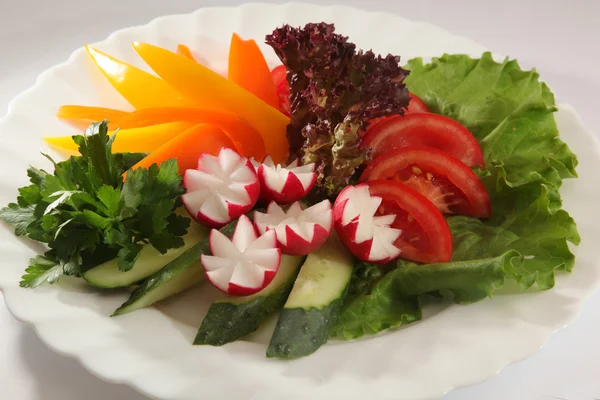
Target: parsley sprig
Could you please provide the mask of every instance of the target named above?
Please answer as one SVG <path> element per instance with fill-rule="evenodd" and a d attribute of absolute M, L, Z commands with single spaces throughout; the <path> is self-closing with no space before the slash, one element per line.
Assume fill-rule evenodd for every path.
<path fill-rule="evenodd" d="M 116 135 L 108 137 L 108 122 L 93 123 L 84 134 L 72 137 L 79 146 L 80 156 L 72 156 L 68 160 L 57 163 L 46 155 L 54 165 L 54 174 L 31 167 L 27 171 L 31 185 L 20 188 L 17 201 L 0 210 L 0 218 L 15 226 L 15 234 L 48 244 L 49 250 L 44 255 L 32 258 L 20 284 L 24 287 L 35 287 L 43 283 L 54 283 L 63 275 L 79 275 L 86 270 L 107 260 L 118 257 L 120 270 L 127 271 L 133 267 L 143 246 L 149 244 L 164 254 L 168 249 L 184 246 L 182 236 L 186 233 L 190 223 L 189 219 L 175 212 L 181 204 L 179 198 L 185 192 L 176 160 L 172 159 L 149 168 L 128 169 L 144 156 L 139 154 L 112 153 L 111 148 Z M 126 179 L 122 176 L 127 170 Z"/>

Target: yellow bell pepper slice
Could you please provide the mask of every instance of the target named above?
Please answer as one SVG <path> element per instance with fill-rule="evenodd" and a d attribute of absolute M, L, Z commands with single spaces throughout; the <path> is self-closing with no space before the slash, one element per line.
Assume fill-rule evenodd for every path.
<path fill-rule="evenodd" d="M 95 63 L 112 85 L 131 105 L 137 109 L 151 107 L 155 107 L 173 105 L 189 105 L 193 104 L 161 79 L 149 73 L 129 64 L 115 58 L 90 46 L 86 46 L 86 50 Z"/>
<path fill-rule="evenodd" d="M 200 124 L 191 127 L 165 144 L 155 151 L 151 153 L 132 168 L 148 168 L 153 164 L 160 164 L 170 159 L 176 159 L 178 164 L 180 174 L 184 174 L 187 169 L 193 169 L 197 167 L 199 155 L 205 154 L 218 155 L 221 149 L 225 147 L 233 149 L 237 149 L 227 135 L 216 126 L 204 124 Z"/>
<path fill-rule="evenodd" d="M 228 79 L 245 89 L 273 107 L 279 109 L 279 101 L 270 69 L 260 49 L 254 40 L 244 40 L 238 35 L 234 33 L 232 36 L 229 55 L 228 74 Z"/>
<path fill-rule="evenodd" d="M 192 123 L 184 122 L 175 122 L 151 126 L 119 130 L 113 143 L 112 148 L 113 152 L 134 152 L 149 153 L 156 150 L 166 143 L 192 126 Z M 73 141 L 72 136 L 63 136 L 59 137 L 47 137 L 43 139 L 51 145 L 62 149 L 77 152 L 78 148 L 77 144 Z M 115 134 L 113 130 L 109 135 Z"/>
<path fill-rule="evenodd" d="M 229 111 L 237 115 L 255 128 L 263 138 L 267 151 L 276 163 L 283 162 L 287 157 L 289 150 L 289 145 L 286 134 L 286 128 L 289 122 L 289 118 L 242 88 L 213 71 L 184 57 L 159 47 L 144 43 L 134 42 L 134 48 L 149 66 L 166 82 L 189 99 L 194 100 L 197 106 Z"/>
<path fill-rule="evenodd" d="M 164 107 L 160 108 L 149 108 L 135 111 L 115 121 L 115 124 L 124 129 L 155 125 L 171 122 L 186 122 L 198 124 L 211 124 L 220 128 L 229 136 L 236 146 L 241 155 L 248 157 L 253 157 L 258 160 L 262 160 L 266 155 L 266 145 L 262 137 L 257 130 L 246 121 L 242 119 L 237 115 L 228 111 L 212 109 L 206 109 L 198 107 Z"/>
<path fill-rule="evenodd" d="M 67 120 L 74 126 L 85 130 L 91 123 L 101 121 L 106 119 L 110 122 L 121 119 L 129 113 L 120 110 L 98 107 L 71 105 L 63 105 L 58 109 L 56 116 L 59 118 Z"/>
<path fill-rule="evenodd" d="M 178 44 L 177 48 L 176 53 L 189 59 L 195 61 L 194 57 L 193 56 L 189 47 L 183 44 Z"/>

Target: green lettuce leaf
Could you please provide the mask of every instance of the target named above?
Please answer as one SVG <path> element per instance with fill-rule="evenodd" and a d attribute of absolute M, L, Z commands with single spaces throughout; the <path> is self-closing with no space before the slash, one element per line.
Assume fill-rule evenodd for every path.
<path fill-rule="evenodd" d="M 395 289 L 397 282 L 393 274 L 389 273 L 383 277 L 370 293 L 361 295 L 345 303 L 342 311 L 338 316 L 336 324 L 331 332 L 331 336 L 338 337 L 348 340 L 359 338 L 367 334 L 374 334 L 386 329 L 393 328 L 422 319 L 420 301 L 418 297 L 405 297 Z"/>
<path fill-rule="evenodd" d="M 410 90 L 422 99 L 430 108 L 432 112 L 443 114 L 460 122 L 470 130 L 480 143 L 487 166 L 492 170 L 492 178 L 504 180 L 511 187 L 523 185 L 531 181 L 540 181 L 560 186 L 561 178 L 576 177 L 576 157 L 559 137 L 553 114 L 556 110 L 554 96 L 545 83 L 539 82 L 539 74 L 534 70 L 522 72 L 516 60 L 506 59 L 502 62 L 495 62 L 490 53 L 484 53 L 480 59 L 473 59 L 464 55 L 445 55 L 426 64 L 419 58 L 408 61 L 408 68 L 412 71 L 405 81 Z"/>
<path fill-rule="evenodd" d="M 524 290 L 536 285 L 543 290 L 552 288 L 555 284 L 555 273 L 560 270 L 569 272 L 573 269 L 575 258 L 569 248 L 569 243 L 578 244 L 580 239 L 574 220 L 563 210 L 559 192 L 562 179 L 576 177 L 577 158 L 559 138 L 553 114 L 556 109 L 553 95 L 535 71 L 522 71 L 515 60 L 496 63 L 488 52 L 479 60 L 463 55 L 445 55 L 425 65 L 420 58 L 408 62 L 411 73 L 405 81 L 410 90 L 424 100 L 432 111 L 456 119 L 471 130 L 481 145 L 487 168 L 487 172 L 476 171 L 488 189 L 492 202 L 493 216 L 489 221 L 453 215 L 447 219 L 453 236 L 454 248 L 452 261 L 448 263 L 421 265 L 401 260 L 385 267 L 386 274 L 376 280 L 373 273 L 358 275 L 353 279 L 349 294 L 332 335 L 350 339 L 420 319 L 419 295 L 435 293 L 451 294 L 455 303 L 466 304 L 490 297 L 509 280 L 515 281 Z M 368 270 L 362 264 L 357 270 Z"/>

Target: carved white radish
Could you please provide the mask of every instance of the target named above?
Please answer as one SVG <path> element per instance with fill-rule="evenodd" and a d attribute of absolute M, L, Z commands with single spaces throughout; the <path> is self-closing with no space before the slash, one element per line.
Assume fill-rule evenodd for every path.
<path fill-rule="evenodd" d="M 196 221 L 213 228 L 219 228 L 251 210 L 257 202 L 260 191 L 260 186 L 256 172 L 250 160 L 227 148 L 223 148 L 217 157 L 204 153 L 199 159 L 197 169 L 186 170 L 184 177 L 184 185 L 188 192 L 180 198 L 189 213 Z"/>
<path fill-rule="evenodd" d="M 333 225 L 333 215 L 330 200 L 324 200 L 317 204 L 305 209 L 298 202 L 292 203 L 285 212 L 276 202 L 270 202 L 266 213 L 254 212 L 254 222 L 260 233 L 276 231 L 279 246 L 284 254 L 300 256 L 309 254 L 322 246 L 331 233 Z"/>
<path fill-rule="evenodd" d="M 300 166 L 297 159 L 285 167 L 278 164 L 276 166 L 269 155 L 257 167 L 257 172 L 261 186 L 260 199 L 266 202 L 274 201 L 280 204 L 289 204 L 302 199 L 310 192 L 316 182 L 315 164 L 313 163 Z"/>
<path fill-rule="evenodd" d="M 266 287 L 273 279 L 278 271 L 281 259 L 281 251 L 277 246 L 276 232 L 269 231 L 262 235 L 258 235 L 252 222 L 246 215 L 242 215 L 239 219 L 231 240 L 218 230 L 212 229 L 209 238 L 209 244 L 212 255 L 201 255 L 201 263 L 206 272 L 207 279 L 220 290 L 230 295 L 237 296 L 247 296 L 258 292 Z"/>
<path fill-rule="evenodd" d="M 373 263 L 385 263 L 400 256 L 401 250 L 393 245 L 400 236 L 402 231 L 391 226 L 397 216 L 393 214 L 380 216 L 375 215 L 382 201 L 381 197 L 371 196 L 368 185 L 364 184 L 353 186 L 348 186 L 339 194 L 333 207 L 334 226 L 340 238 L 351 253 L 361 260 Z"/>

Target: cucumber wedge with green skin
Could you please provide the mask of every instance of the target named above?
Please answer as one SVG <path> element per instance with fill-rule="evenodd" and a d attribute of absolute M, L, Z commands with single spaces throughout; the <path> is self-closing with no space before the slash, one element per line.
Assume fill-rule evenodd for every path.
<path fill-rule="evenodd" d="M 183 237 L 184 241 L 184 246 L 179 248 L 169 250 L 163 255 L 150 244 L 145 245 L 140 252 L 140 254 L 132 269 L 126 272 L 120 271 L 118 264 L 118 259 L 114 259 L 97 266 L 85 272 L 82 276 L 87 282 L 94 286 L 107 289 L 123 287 L 127 287 L 148 277 L 160 270 L 166 265 L 180 256 L 188 250 L 199 243 L 207 237 L 208 230 L 200 225 L 196 225 Z"/>
<path fill-rule="evenodd" d="M 114 312 L 113 316 L 122 315 L 141 308 L 147 307 L 161 300 L 168 298 L 205 280 L 205 273 L 200 263 L 200 256 L 203 254 L 210 254 L 209 241 L 205 238 L 172 261 L 167 264 L 161 269 L 142 282 L 131 294 L 130 298 L 120 307 Z M 236 226 L 237 219 L 219 230 L 228 237 L 232 236 Z"/>
<path fill-rule="evenodd" d="M 326 343 L 331 330 L 335 323 L 352 276 L 354 259 L 334 235 L 318 250 L 308 255 L 307 259 L 301 269 L 286 303 L 280 315 L 267 351 L 267 357 L 274 357 L 288 359 L 302 357 L 313 353 L 321 346 Z"/>
<path fill-rule="evenodd" d="M 212 304 L 202 323 L 194 342 L 195 345 L 209 345 L 218 346 L 235 341 L 257 330 L 262 322 L 268 318 L 271 314 L 281 309 L 286 301 L 296 278 L 304 257 L 299 257 L 283 255 L 279 269 L 273 281 L 265 288 L 254 295 L 239 297 L 229 297 L 218 300 Z"/>

